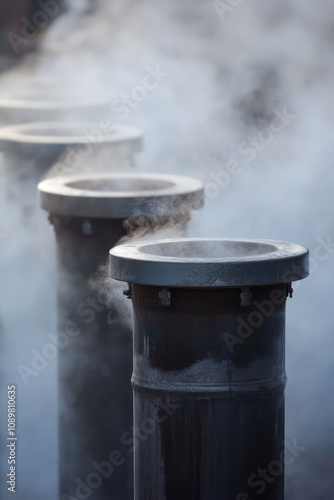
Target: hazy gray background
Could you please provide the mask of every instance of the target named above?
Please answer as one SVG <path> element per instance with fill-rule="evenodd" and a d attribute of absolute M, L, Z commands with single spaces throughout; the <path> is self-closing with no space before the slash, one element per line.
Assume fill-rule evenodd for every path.
<path fill-rule="evenodd" d="M 68 4 L 68 11 L 57 18 L 40 36 L 40 47 L 0 79 L 0 94 L 5 95 L 39 82 L 52 87 L 55 80 L 65 81 L 67 89 L 87 96 L 106 92 L 113 103 L 142 83 L 149 65 L 169 74 L 124 120 L 120 113 L 110 108 L 106 115 L 116 123 L 139 126 L 145 131 L 146 151 L 138 159 L 137 170 L 186 174 L 204 180 L 208 198 L 206 208 L 192 220 L 191 235 L 207 236 L 270 238 L 307 244 L 313 257 L 311 277 L 295 287 L 295 295 L 287 310 L 287 439 L 307 448 L 286 471 L 288 500 L 331 499 L 334 485 L 333 314 L 332 278 L 334 270 L 334 249 L 321 252 L 322 262 L 316 259 L 320 239 L 333 241 L 333 97 L 334 4 L 329 0 L 244 0 L 221 18 L 210 1 L 186 0 L 123 2 L 78 0 Z M 46 369 L 25 387 L 16 371 L 19 364 L 30 365 L 31 349 L 42 350 L 49 331 L 55 331 L 54 292 L 55 281 L 53 236 L 45 215 L 37 210 L 22 216 L 19 201 L 13 197 L 10 211 L 2 206 L 0 233 L 6 234 L 0 245 L 2 293 L 0 304 L 2 356 L 1 429 L 5 429 L 5 386 L 16 382 L 18 386 L 19 477 L 17 499 L 55 500 L 57 496 L 56 415 L 56 361 L 51 361 Z M 239 172 L 223 187 L 212 186 L 214 172 L 222 172 L 233 159 L 239 166 Z M 274 109 L 293 115 L 289 124 L 271 136 L 264 130 L 276 116 Z M 253 136 L 261 142 L 255 155 L 244 152 Z M 5 189 L 10 177 L 2 172 L 1 189 Z M 18 189 L 32 189 L 26 182 L 17 183 Z M 106 160 L 94 158 L 96 165 Z"/>

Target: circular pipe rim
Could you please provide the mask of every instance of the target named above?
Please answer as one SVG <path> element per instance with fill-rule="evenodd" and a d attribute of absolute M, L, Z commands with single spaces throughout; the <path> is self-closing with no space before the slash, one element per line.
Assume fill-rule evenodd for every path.
<path fill-rule="evenodd" d="M 88 132 L 100 127 L 99 123 L 93 122 L 81 122 L 53 121 L 51 122 L 42 122 L 19 124 L 12 125 L 0 128 L 0 149 L 5 150 L 15 150 L 19 145 L 36 147 L 48 145 L 51 146 L 77 146 L 89 144 L 97 145 L 104 144 L 122 145 L 125 144 L 130 145 L 133 151 L 142 151 L 142 132 L 136 128 L 118 125 L 113 126 L 113 133 L 108 133 L 104 134 L 101 130 L 103 137 L 101 141 L 93 140 L 83 133 Z M 35 131 L 43 130 L 44 127 L 47 130 L 53 130 L 56 132 L 62 129 L 67 130 L 81 131 L 81 134 L 75 135 L 70 135 L 34 134 Z"/>
<path fill-rule="evenodd" d="M 202 207 L 204 202 L 204 188 L 202 183 L 195 179 L 173 175 L 150 173 L 103 173 L 99 174 L 84 174 L 72 176 L 65 176 L 46 179 L 39 183 L 38 188 L 41 207 L 51 213 L 71 217 L 127 218 L 132 216 L 139 217 L 170 216 L 185 213 Z M 77 183 L 122 183 L 134 184 L 157 183 L 161 187 L 146 189 L 114 189 L 106 190 L 86 189 L 75 187 Z"/>
<path fill-rule="evenodd" d="M 111 277 L 120 281 L 145 285 L 168 287 L 231 287 L 256 286 L 289 283 L 306 278 L 309 274 L 308 263 L 309 250 L 301 245 L 282 241 L 249 239 L 192 238 L 157 240 L 153 242 L 139 241 L 117 246 L 110 250 L 109 263 L 109 272 Z M 186 245 L 190 246 L 207 245 L 208 257 L 168 255 L 168 251 L 164 252 L 160 250 L 168 249 L 168 245 Z M 220 245 L 222 249 L 229 247 L 229 255 L 218 257 L 211 257 L 209 251 L 210 245 Z M 233 254 L 233 247 L 245 249 L 244 255 Z M 253 253 L 245 250 L 253 247 Z M 264 252 L 255 251 L 261 247 Z"/>
<path fill-rule="evenodd" d="M 108 104 L 109 100 L 105 99 L 88 101 L 88 100 L 82 101 L 84 100 L 75 101 L 72 97 L 67 100 L 62 98 L 58 100 L 48 98 L 42 99 L 16 98 L 13 97 L 9 98 L 0 98 L 0 110 L 8 110 L 37 111 L 45 111 L 49 110 L 52 111 L 59 110 L 63 111 L 80 110 L 84 111 L 96 108 L 96 110 L 103 109 Z"/>

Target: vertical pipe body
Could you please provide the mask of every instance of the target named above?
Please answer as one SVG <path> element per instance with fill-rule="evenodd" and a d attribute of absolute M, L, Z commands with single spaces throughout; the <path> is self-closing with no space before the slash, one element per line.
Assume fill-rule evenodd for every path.
<path fill-rule="evenodd" d="M 250 288 L 254 301 L 258 304 L 272 303 L 270 315 L 265 309 L 262 315 L 255 304 L 243 308 L 240 303 L 240 288 L 193 289 L 179 288 L 168 288 L 171 295 L 170 307 L 164 307 L 159 302 L 159 287 L 131 284 L 134 312 L 134 371 L 133 376 L 136 449 L 135 454 L 135 500 L 142 500 L 244 500 L 256 497 L 260 492 L 262 500 L 284 500 L 284 469 L 282 457 L 284 445 L 284 406 L 285 366 L 284 362 L 286 285 L 263 286 Z M 268 480 L 258 477 L 258 469 L 270 470 Z M 279 299 L 274 303 L 270 298 L 274 292 Z M 225 334 L 233 332 L 234 338 Z"/>
<path fill-rule="evenodd" d="M 57 238 L 58 262 L 58 290 L 60 343 L 63 336 L 66 346 L 59 351 L 59 463 L 60 499 L 68 500 L 68 495 L 78 499 L 78 494 L 87 494 L 91 500 L 133 500 L 133 454 L 127 443 L 133 432 L 133 401 L 131 384 L 132 364 L 132 334 L 115 317 L 114 311 L 108 311 L 103 304 L 103 297 L 93 293 L 88 284 L 90 276 L 107 260 L 108 252 L 125 233 L 123 219 L 107 219 L 57 216 L 52 216 Z M 179 232 L 184 233 L 189 216 L 180 216 L 145 218 L 146 226 L 156 230 L 172 223 Z M 136 227 L 135 217 L 132 228 Z"/>
<path fill-rule="evenodd" d="M 86 492 L 92 500 L 113 498 L 114 500 L 132 498 L 132 466 L 130 453 L 120 459 L 121 465 L 112 471 L 114 466 L 110 461 L 111 451 L 120 449 L 120 435 L 132 427 L 132 396 L 130 384 L 132 365 L 131 338 L 118 321 L 109 326 L 111 312 L 107 309 L 100 297 L 89 288 L 89 278 L 106 259 L 110 245 L 114 246 L 125 233 L 121 219 L 90 219 L 53 216 L 53 221 L 57 238 L 58 276 L 59 342 L 64 335 L 66 346 L 59 350 L 58 366 L 59 376 L 59 464 L 60 498 L 65 494 L 78 498 L 76 490 L 81 484 L 82 494 Z"/>
<path fill-rule="evenodd" d="M 44 180 L 39 186 L 41 206 L 50 213 L 57 237 L 58 263 L 59 341 L 64 346 L 60 347 L 59 364 L 59 456 L 60 500 L 69 500 L 82 497 L 93 500 L 133 500 L 133 454 L 126 444 L 133 433 L 133 408 L 131 384 L 132 364 L 132 335 L 122 324 L 119 312 L 106 310 L 103 293 L 93 293 L 89 287 L 89 279 L 101 265 L 107 263 L 108 251 L 124 234 L 146 236 L 145 242 L 156 231 L 171 229 L 179 234 L 184 234 L 192 210 L 201 206 L 203 199 L 203 188 L 200 182 L 186 178 L 153 174 L 88 174 Z"/>

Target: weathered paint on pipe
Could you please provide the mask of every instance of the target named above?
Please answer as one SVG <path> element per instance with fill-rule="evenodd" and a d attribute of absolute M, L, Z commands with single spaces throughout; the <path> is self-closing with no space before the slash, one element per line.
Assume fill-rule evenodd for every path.
<path fill-rule="evenodd" d="M 293 281 L 307 276 L 307 248 L 280 242 L 242 241 L 190 239 L 128 244 L 110 251 L 110 273 L 113 278 L 129 281 L 134 313 L 134 365 L 133 374 L 135 429 L 135 500 L 250 500 L 260 495 L 265 500 L 284 500 L 284 390 L 286 382 L 285 367 L 285 298 L 292 293 L 291 284 L 279 281 L 288 275 Z M 232 269 L 238 270 L 240 262 L 244 265 L 244 280 L 262 281 L 261 285 L 242 285 L 242 275 L 234 275 Z M 266 283 L 267 275 L 261 275 L 261 260 L 271 276 L 276 276 L 276 283 Z M 220 284 L 213 280 L 212 276 L 219 276 Z M 264 472 L 269 480 L 258 476 Z M 227 286 L 230 278 L 234 286 Z"/>
<path fill-rule="evenodd" d="M 281 304 L 275 306 L 273 313 L 241 344 L 235 344 L 233 354 L 224 339 L 224 332 L 236 332 L 239 324 L 248 324 L 248 315 L 258 311 L 254 305 L 245 308 L 240 306 L 240 289 L 193 290 L 170 288 L 171 307 L 162 307 L 158 301 L 159 288 L 133 284 L 132 293 L 134 312 L 134 370 L 133 377 L 135 409 L 135 428 L 139 428 L 145 439 L 139 439 L 135 457 L 135 499 L 140 500 L 171 500 L 236 499 L 243 491 L 253 497 L 258 488 L 248 485 L 249 478 L 260 468 L 267 468 L 272 461 L 279 461 L 284 445 L 284 391 L 285 381 L 284 358 L 286 286 L 252 288 L 253 299 L 260 302 L 268 300 L 273 289 L 282 295 Z M 284 476 L 283 471 L 273 482 L 267 485 L 263 499 L 284 500 Z M 161 402 L 169 409 L 168 413 L 161 411 Z"/>

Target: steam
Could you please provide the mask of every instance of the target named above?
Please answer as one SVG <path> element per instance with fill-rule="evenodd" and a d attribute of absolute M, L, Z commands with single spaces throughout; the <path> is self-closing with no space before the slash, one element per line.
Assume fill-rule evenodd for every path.
<path fill-rule="evenodd" d="M 91 289 L 104 297 L 103 304 L 109 311 L 108 318 L 109 327 L 115 323 L 120 322 L 124 328 L 128 331 L 128 335 L 132 337 L 133 315 L 133 308 L 130 300 L 125 300 L 124 292 L 126 292 L 128 288 L 126 284 L 115 280 L 110 277 L 109 274 L 108 266 L 104 265 L 101 265 L 94 275 L 91 276 L 89 284 Z"/>
<path fill-rule="evenodd" d="M 327 468 L 334 463 L 333 403 L 331 393 L 333 339 L 332 296 L 328 280 L 334 270 L 334 256 L 329 249 L 322 262 L 315 260 L 320 239 L 332 238 L 333 204 L 332 134 L 334 109 L 332 90 L 334 69 L 332 61 L 334 5 L 330 0 L 243 1 L 221 20 L 211 2 L 177 1 L 111 2 L 86 0 L 73 2 L 67 14 L 56 19 L 45 35 L 38 53 L 29 56 L 0 79 L 0 95 L 15 97 L 25 88 L 35 88 L 37 96 L 83 100 L 106 95 L 109 103 L 104 116 L 113 122 L 143 128 L 146 139 L 146 151 L 138 159 L 138 170 L 190 175 L 202 180 L 207 187 L 207 207 L 193 217 L 189 229 L 189 236 L 268 238 L 307 244 L 317 265 L 308 280 L 297 286 L 293 303 L 288 309 L 287 342 L 287 440 L 296 438 L 307 450 L 287 471 L 287 499 L 299 500 L 308 496 L 329 497 L 334 485 Z M 17 166 L 2 163 L 1 204 L 7 199 L 6 213 L 3 206 L 0 233 L 10 234 L 1 244 L 3 282 L 8 289 L 1 304 L 2 330 L 5 334 L 6 377 L 21 384 L 16 371 L 17 363 L 26 363 L 31 349 L 43 345 L 47 331 L 55 331 L 55 319 L 50 320 L 50 311 L 54 311 L 55 299 L 49 289 L 55 284 L 52 228 L 48 226 L 45 214 L 38 211 L 33 179 L 34 163 L 25 163 L 18 174 Z M 42 379 L 20 391 L 21 450 L 20 463 L 21 484 L 27 485 L 17 493 L 18 498 L 51 498 L 50 491 L 56 489 L 56 444 L 50 441 L 56 426 L 54 371 L 51 364 Z M 141 83 L 148 65 L 160 68 L 170 76 L 141 102 L 136 102 L 125 120 L 111 103 L 131 93 Z M 122 295 L 123 286 L 111 282 L 104 267 L 92 285 L 113 291 L 106 304 L 119 306 L 126 325 L 131 322 L 131 302 Z M 101 150 L 101 156 L 88 156 L 78 166 L 79 171 L 95 171 L 116 166 L 112 161 L 105 162 L 109 152 Z M 267 142 L 269 135 L 264 132 L 284 109 L 295 117 Z M 136 238 L 151 238 L 152 225 L 129 221 L 128 231 Z M 174 229 L 167 227 L 154 237 L 174 237 Z M 60 162 L 76 173 L 75 161 L 67 163 L 63 156 Z M 30 206 L 24 213 L 16 207 L 21 199 Z M 40 477 L 42 462 L 45 481 L 38 486 L 33 477 Z M 231 160 L 237 164 L 234 176 L 226 167 Z M 34 451 L 31 447 L 31 435 L 37 436 Z M 37 408 L 31 409 L 35 401 L 44 401 Z M 52 165 L 45 165 L 41 178 Z"/>
<path fill-rule="evenodd" d="M 95 142 L 93 137 L 90 141 L 89 138 L 86 146 L 68 146 L 58 158 L 46 175 L 47 178 L 68 175 L 78 175 L 88 173 L 119 172 L 131 172 L 135 165 L 135 160 L 130 147 L 125 146 L 117 146 L 110 144 L 101 144 L 103 137 L 101 137 L 101 141 Z"/>

